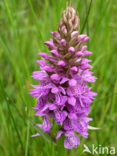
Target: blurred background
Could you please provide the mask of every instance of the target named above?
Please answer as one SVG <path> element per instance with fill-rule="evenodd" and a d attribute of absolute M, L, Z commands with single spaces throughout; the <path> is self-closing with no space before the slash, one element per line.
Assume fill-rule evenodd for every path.
<path fill-rule="evenodd" d="M 64 156 L 68 155 L 72 156 L 89 155 L 82 152 L 84 148 L 82 144 L 86 144 L 90 149 L 93 143 L 96 146 L 109 147 L 113 146 L 117 149 L 117 107 L 116 103 L 117 99 L 117 31 L 117 0 L 71 0 L 75 8 L 76 4 L 80 20 L 80 33 L 84 33 L 89 35 L 90 39 L 87 43 L 89 50 L 93 52 L 93 55 L 89 57 L 92 61 L 94 75 L 99 79 L 92 86 L 94 91 L 98 92 L 98 95 L 91 106 L 90 116 L 94 119 L 89 125 L 96 127 L 100 127 L 101 129 L 97 131 L 89 130 L 89 136 L 87 140 L 80 137 L 81 143 L 78 148 L 68 152 L 64 147 L 62 139 L 58 140 L 57 144 L 55 145 L 45 137 L 40 136 L 40 137 L 33 138 L 29 137 L 37 132 L 32 122 L 36 123 L 42 120 L 37 117 L 33 117 L 34 110 L 31 108 L 35 106 L 35 99 L 29 95 L 30 84 L 36 84 L 39 82 L 34 82 L 31 76 L 32 72 L 40 69 L 36 61 L 40 57 L 36 54 L 43 51 L 48 52 L 47 47 L 42 43 L 51 37 L 50 32 L 56 30 L 62 11 L 65 8 L 67 0 L 0 0 L 0 73 L 0 156 L 53 156 L 60 155 Z"/>

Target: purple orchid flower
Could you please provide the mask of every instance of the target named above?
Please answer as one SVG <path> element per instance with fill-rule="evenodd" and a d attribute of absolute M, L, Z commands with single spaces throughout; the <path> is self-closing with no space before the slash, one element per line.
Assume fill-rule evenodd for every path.
<path fill-rule="evenodd" d="M 97 94 L 95 92 L 91 91 L 91 87 L 88 86 L 88 83 L 92 83 L 95 82 L 96 78 L 90 70 L 93 67 L 89 64 L 91 60 L 84 58 L 93 53 L 85 49 L 88 47 L 83 44 L 90 38 L 86 35 L 79 35 L 79 20 L 76 12 L 70 4 L 63 13 L 59 24 L 58 25 L 58 31 L 52 32 L 51 33 L 53 37 L 48 41 L 44 42 L 48 47 L 50 51 L 50 55 L 43 52 L 39 53 L 40 56 L 46 60 L 38 60 L 37 62 L 40 66 L 41 71 L 37 71 L 33 72 L 32 76 L 35 80 L 39 80 L 39 85 L 32 85 L 33 89 L 30 90 L 30 95 L 37 98 L 37 104 L 33 109 L 36 111 L 35 116 L 40 116 L 44 119 L 42 124 L 36 124 L 44 131 L 51 134 L 52 122 L 48 119 L 52 118 L 58 124 L 59 128 L 58 135 L 57 133 L 56 140 L 63 134 L 65 137 L 64 143 L 64 147 L 70 149 L 75 148 L 80 144 L 80 140 L 77 134 L 79 134 L 86 139 L 88 136 L 88 132 L 87 130 L 89 121 L 93 120 L 88 117 L 89 112 L 92 101 Z M 32 136 L 37 136 L 40 134 L 38 133 Z"/>

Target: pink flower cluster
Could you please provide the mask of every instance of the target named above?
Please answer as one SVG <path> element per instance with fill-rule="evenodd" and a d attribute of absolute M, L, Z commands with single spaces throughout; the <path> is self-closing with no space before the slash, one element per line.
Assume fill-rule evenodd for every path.
<path fill-rule="evenodd" d="M 87 82 L 90 83 L 95 82 L 95 77 L 91 75 L 93 74 L 89 69 L 93 67 L 88 63 L 92 61 L 84 57 L 92 54 L 93 53 L 85 49 L 88 47 L 83 44 L 90 38 L 86 35 L 79 35 L 79 20 L 77 15 L 76 17 L 76 12 L 71 6 L 66 8 L 62 15 L 61 21 L 58 25 L 58 31 L 51 32 L 53 38 L 44 43 L 49 47 L 50 55 L 42 52 L 38 54 L 45 59 L 37 60 L 37 62 L 40 66 L 41 71 L 35 71 L 32 75 L 34 79 L 39 81 L 39 85 L 32 85 L 33 89 L 29 90 L 32 97 L 37 97 L 37 103 L 34 108 L 36 112 L 34 116 L 41 116 L 43 119 L 43 124 L 36 124 L 45 131 L 51 133 L 52 124 L 49 118 L 53 118 L 55 122 L 59 125 L 59 130 L 57 134 L 56 139 L 58 139 L 61 135 L 65 135 L 64 146 L 66 148 L 71 149 L 74 147 L 76 148 L 79 143 L 80 145 L 80 140 L 77 134 L 79 134 L 85 138 L 87 138 L 88 134 L 87 128 L 88 126 L 88 122 L 92 120 L 88 115 L 90 107 L 92 100 L 96 94 L 95 92 L 91 91 L 91 87 L 87 86 Z M 35 134 L 39 136 L 39 133 Z"/>

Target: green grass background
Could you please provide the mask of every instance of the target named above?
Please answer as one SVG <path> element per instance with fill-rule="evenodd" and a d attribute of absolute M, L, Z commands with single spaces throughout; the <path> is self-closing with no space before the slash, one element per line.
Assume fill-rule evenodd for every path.
<path fill-rule="evenodd" d="M 80 19 L 80 32 L 88 34 L 91 38 L 87 44 L 89 50 L 93 52 L 93 55 L 91 56 L 94 74 L 98 79 L 92 86 L 94 91 L 98 92 L 98 95 L 91 106 L 90 116 L 94 118 L 90 125 L 96 127 L 100 127 L 103 129 L 96 131 L 89 130 L 89 135 L 88 139 L 83 139 L 81 136 L 81 143 L 78 148 L 68 152 L 63 146 L 63 139 L 59 139 L 56 145 L 44 134 L 40 137 L 32 138 L 30 136 L 38 131 L 32 123 L 36 123 L 42 120 L 37 117 L 33 117 L 34 111 L 32 108 L 35 104 L 36 100 L 28 95 L 30 83 L 36 84 L 38 83 L 33 81 L 31 74 L 34 70 L 40 70 L 35 60 L 40 59 L 37 53 L 43 51 L 48 52 L 47 47 L 43 45 L 43 42 L 47 40 L 51 37 L 50 32 L 57 29 L 57 24 L 59 21 L 62 10 L 65 9 L 67 0 L 0 0 L 0 156 L 60 156 L 64 156 L 68 155 L 72 156 L 89 155 L 82 153 L 84 144 L 86 144 L 90 149 L 93 143 L 96 147 L 100 145 L 104 147 L 109 146 L 107 147 L 115 146 L 117 153 L 117 79 L 117 4 L 117 0 L 92 0 L 92 5 L 90 0 L 73 0 L 73 6 L 77 5 L 77 9 Z M 91 7 L 89 7 L 91 3 Z"/>

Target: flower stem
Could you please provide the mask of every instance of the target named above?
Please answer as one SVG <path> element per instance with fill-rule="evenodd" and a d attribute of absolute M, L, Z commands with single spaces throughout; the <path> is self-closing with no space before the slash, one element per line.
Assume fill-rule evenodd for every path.
<path fill-rule="evenodd" d="M 70 150 L 68 148 L 67 152 L 67 156 L 70 156 Z"/>

